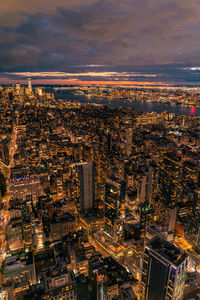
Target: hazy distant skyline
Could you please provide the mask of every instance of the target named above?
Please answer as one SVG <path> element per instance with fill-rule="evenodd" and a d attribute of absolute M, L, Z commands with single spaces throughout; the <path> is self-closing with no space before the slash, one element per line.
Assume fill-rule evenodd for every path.
<path fill-rule="evenodd" d="M 163 1 L 157 0 L 72 0 L 42 0 L 38 1 L 32 0 L 1 0 L 0 8 L 0 83 L 25 80 L 25 74 L 18 74 L 22 72 L 34 72 L 31 77 L 38 82 L 48 80 L 55 82 L 60 78 L 66 82 L 85 81 L 115 81 L 154 82 L 174 84 L 200 84 L 200 4 L 198 0 L 167 0 Z"/>

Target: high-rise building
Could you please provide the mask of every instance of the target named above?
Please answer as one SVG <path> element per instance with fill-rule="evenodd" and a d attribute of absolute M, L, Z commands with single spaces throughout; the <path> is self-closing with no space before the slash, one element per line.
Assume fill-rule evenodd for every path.
<path fill-rule="evenodd" d="M 140 209 L 141 209 L 140 214 L 140 223 L 141 233 L 141 237 L 143 237 L 144 239 L 145 234 L 146 226 L 151 224 L 150 223 L 153 221 L 154 212 L 153 208 L 151 204 L 145 203 L 146 204 L 142 205 Z"/>
<path fill-rule="evenodd" d="M 19 97 L 20 93 L 21 87 L 19 83 L 16 83 L 15 92 L 16 90 L 16 95 L 18 95 Z"/>
<path fill-rule="evenodd" d="M 88 273 L 91 287 L 93 296 L 94 296 L 94 299 L 101 300 L 107 300 L 107 294 L 106 277 L 106 273 L 103 259 L 102 258 L 100 253 L 96 252 L 91 256 L 89 260 Z"/>
<path fill-rule="evenodd" d="M 137 189 L 137 198 L 140 204 L 140 205 L 144 205 L 146 203 L 151 203 L 153 190 L 154 178 L 154 171 L 153 167 L 150 162 L 150 164 L 147 168 L 147 166 L 141 166 L 141 169 L 138 171 L 136 177 L 135 175 L 133 186 L 134 184 Z"/>
<path fill-rule="evenodd" d="M 139 181 L 138 190 L 138 198 L 141 205 L 142 203 L 142 205 L 146 202 L 147 198 L 147 194 L 148 180 L 148 174 L 149 173 L 145 172 L 144 173 L 141 177 Z"/>
<path fill-rule="evenodd" d="M 158 181 L 159 185 L 160 197 L 161 201 L 168 207 L 173 209 L 176 205 L 176 203 L 181 191 L 181 181 L 182 175 L 181 160 L 181 156 L 170 151 L 169 151 L 163 155 L 161 163 L 161 166 L 159 170 L 159 176 Z"/>
<path fill-rule="evenodd" d="M 32 89 L 31 78 L 28 78 L 28 89 L 30 95 L 32 93 Z"/>
<path fill-rule="evenodd" d="M 37 88 L 37 92 L 38 96 L 41 96 L 39 97 L 43 96 L 43 92 L 42 88 Z"/>
<path fill-rule="evenodd" d="M 176 219 L 177 203 L 180 197 L 181 193 L 182 166 L 181 161 L 181 156 L 171 151 L 166 152 L 161 159 L 161 165 L 159 170 L 158 179 L 158 197 L 159 197 L 157 205 L 157 212 L 159 221 L 167 226 L 168 230 L 169 238 L 170 240 L 173 236 L 174 228 Z"/>
<path fill-rule="evenodd" d="M 114 239 L 114 241 L 117 241 L 122 233 L 122 223 L 125 216 L 125 181 L 120 180 L 120 179 L 113 176 L 111 176 L 107 178 L 105 188 L 105 229 Z"/>
<path fill-rule="evenodd" d="M 142 278 L 141 282 L 142 300 L 178 300 L 182 299 L 185 282 L 186 271 L 188 258 L 186 253 L 182 251 L 169 242 L 165 240 L 155 237 L 145 246 L 143 263 Z"/>
<path fill-rule="evenodd" d="M 30 218 L 28 217 L 24 219 L 22 224 L 22 228 L 23 240 L 24 244 L 27 248 L 32 246 L 32 226 L 30 222 Z"/>
<path fill-rule="evenodd" d="M 131 127 L 129 127 L 128 129 L 127 127 L 126 134 L 126 153 L 128 157 L 131 153 L 132 145 L 132 139 L 133 131 Z"/>
<path fill-rule="evenodd" d="M 200 189 L 198 189 L 194 192 L 194 196 L 192 199 L 192 203 L 193 205 L 191 213 L 187 212 L 186 216 L 188 224 L 187 229 L 188 232 L 194 242 L 199 246 L 200 246 Z"/>
<path fill-rule="evenodd" d="M 112 150 L 112 148 L 113 144 L 112 146 L 113 140 L 112 141 L 113 137 L 112 139 L 112 133 L 110 132 L 107 136 L 107 147 L 108 155 L 110 155 Z"/>
<path fill-rule="evenodd" d="M 10 91 L 8 97 L 9 95 L 9 104 L 12 105 L 13 103 L 14 98 L 13 91 Z"/>
<path fill-rule="evenodd" d="M 95 195 L 95 168 L 93 163 L 92 162 L 88 162 L 86 163 L 82 163 L 77 165 L 78 171 L 78 178 L 79 192 L 79 196 L 80 214 L 84 214 L 94 209 Z"/>
<path fill-rule="evenodd" d="M 34 234 L 34 242 L 36 250 L 39 250 L 43 248 L 44 246 L 44 236 L 43 227 L 42 223 L 40 219 L 35 219 L 33 225 L 32 223 Z"/>

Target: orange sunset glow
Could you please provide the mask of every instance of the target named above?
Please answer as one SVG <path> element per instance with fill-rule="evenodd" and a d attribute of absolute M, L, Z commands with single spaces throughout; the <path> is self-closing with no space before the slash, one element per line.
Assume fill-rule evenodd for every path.
<path fill-rule="evenodd" d="M 32 83 L 34 84 L 45 85 L 133 85 L 144 86 L 142 85 L 151 86 L 155 86 L 159 85 L 166 86 L 166 84 L 166 83 L 160 82 L 140 81 L 132 81 L 110 80 L 102 81 L 104 80 L 99 81 L 89 80 L 80 80 L 76 78 L 73 78 L 69 79 L 32 79 Z M 0 83 L 9 84 L 15 84 L 17 80 L 14 80 L 6 78 L 1 78 Z M 20 79 L 17 82 L 21 84 L 26 84 L 26 80 Z M 169 84 L 167 84 L 167 85 L 171 85 Z"/>

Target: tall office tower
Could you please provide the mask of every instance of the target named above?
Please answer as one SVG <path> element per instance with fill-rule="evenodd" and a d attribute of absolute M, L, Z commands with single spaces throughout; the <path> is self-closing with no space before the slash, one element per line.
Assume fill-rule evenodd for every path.
<path fill-rule="evenodd" d="M 34 235 L 34 242 L 36 250 L 39 250 L 43 248 L 44 246 L 44 237 L 43 226 L 41 220 L 37 219 L 35 219 L 33 225 L 32 223 Z"/>
<path fill-rule="evenodd" d="M 125 217 L 125 181 L 120 180 L 120 179 L 113 176 L 111 176 L 107 178 L 105 186 L 105 229 L 108 233 L 109 235 L 113 237 L 114 241 L 118 240 L 122 234 L 122 226 L 123 220 Z"/>
<path fill-rule="evenodd" d="M 133 132 L 132 128 L 127 128 L 126 133 L 126 153 L 128 157 L 131 153 L 132 145 L 132 138 Z"/>
<path fill-rule="evenodd" d="M 16 83 L 15 92 L 16 90 L 16 95 L 18 95 L 19 97 L 20 93 L 21 88 L 19 83 Z"/>
<path fill-rule="evenodd" d="M 32 89 L 31 78 L 28 78 L 28 88 L 29 94 L 32 94 Z"/>
<path fill-rule="evenodd" d="M 122 180 L 126 179 L 125 178 L 125 161 L 123 160 L 119 160 L 119 162 L 117 164 L 117 175 L 118 173 L 117 177 Z"/>
<path fill-rule="evenodd" d="M 78 172 L 79 195 L 80 213 L 84 214 L 94 209 L 95 195 L 95 168 L 93 163 L 92 162 L 89 162 L 85 163 L 77 164 Z"/>
<path fill-rule="evenodd" d="M 145 230 L 147 225 L 149 225 L 153 222 L 154 212 L 153 206 L 150 204 L 146 203 L 142 205 L 140 209 L 141 209 L 140 214 L 140 223 L 141 237 L 144 238 L 145 234 Z"/>
<path fill-rule="evenodd" d="M 142 174 L 140 180 L 139 178 L 138 193 L 138 197 L 140 204 L 144 204 L 146 201 L 147 190 L 148 184 L 148 173 L 147 171 Z"/>
<path fill-rule="evenodd" d="M 188 258 L 186 253 L 181 250 L 165 240 L 155 237 L 145 246 L 144 255 L 142 275 L 141 285 L 142 297 L 143 300 L 178 300 L 182 299 L 185 282 L 186 270 Z"/>
<path fill-rule="evenodd" d="M 107 148 L 108 154 L 110 154 L 112 150 L 113 145 L 113 141 L 112 134 L 111 131 L 109 134 L 108 132 L 107 139 Z"/>
<path fill-rule="evenodd" d="M 187 224 L 188 222 L 187 229 L 187 230 L 189 234 L 192 239 L 196 244 L 196 245 L 200 246 L 200 189 L 199 187 L 196 191 L 195 189 L 192 199 L 192 210 L 190 213 L 187 209 L 186 211 L 185 220 L 187 217 Z M 179 211 L 179 215 L 180 217 L 180 213 Z"/>
<path fill-rule="evenodd" d="M 9 93 L 9 104 L 12 105 L 13 104 L 14 96 L 12 91 L 10 92 Z"/>
<path fill-rule="evenodd" d="M 106 300 L 108 299 L 107 294 L 106 278 L 106 274 L 104 262 L 99 252 L 96 252 L 90 257 L 88 267 L 88 275 L 90 282 L 91 287 L 92 289 L 92 293 L 94 297 L 94 299 L 101 300 Z"/>
<path fill-rule="evenodd" d="M 32 246 L 32 241 L 33 243 L 32 236 L 32 228 L 30 216 L 29 218 L 28 216 L 23 218 L 22 226 L 22 230 L 23 240 L 25 247 L 29 248 L 30 247 Z"/>
<path fill-rule="evenodd" d="M 148 183 L 147 194 L 147 202 L 149 203 L 153 203 L 157 194 L 158 186 L 158 162 L 155 160 L 159 158 L 154 157 L 153 156 L 149 166 L 148 179 L 149 185 Z"/>
<path fill-rule="evenodd" d="M 152 180 L 153 172 L 151 166 L 147 167 L 146 167 L 138 172 L 137 176 L 134 181 L 135 186 L 136 184 L 137 192 L 137 198 L 140 204 L 142 205 L 145 203 L 149 203 L 151 202 L 152 192 Z"/>
<path fill-rule="evenodd" d="M 161 160 L 161 165 L 159 170 L 158 179 L 158 195 L 159 197 L 157 205 L 157 212 L 159 221 L 160 221 L 167 226 L 168 230 L 169 239 L 173 239 L 174 226 L 175 226 L 177 206 L 177 201 L 180 199 L 181 193 L 182 167 L 180 154 L 179 156 L 173 152 L 169 151 L 164 154 Z"/>
<path fill-rule="evenodd" d="M 42 88 L 37 88 L 37 92 L 38 96 L 43 96 L 43 92 Z"/>
<path fill-rule="evenodd" d="M 147 203 L 151 203 L 153 190 L 154 176 L 155 169 L 154 171 L 155 166 L 154 166 L 153 162 L 150 162 L 150 164 L 148 168 L 148 172 L 147 181 L 148 183 L 146 189 L 146 201 Z"/>

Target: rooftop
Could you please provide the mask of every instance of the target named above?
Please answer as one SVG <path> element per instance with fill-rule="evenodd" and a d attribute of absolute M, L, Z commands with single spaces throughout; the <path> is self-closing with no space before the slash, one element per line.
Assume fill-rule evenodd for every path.
<path fill-rule="evenodd" d="M 171 243 L 165 240 L 156 237 L 151 240 L 150 241 L 147 245 L 148 248 L 151 249 L 158 254 L 163 258 L 164 258 L 174 265 L 178 266 L 184 261 L 187 256 L 187 254 L 183 251 L 176 247 Z"/>

